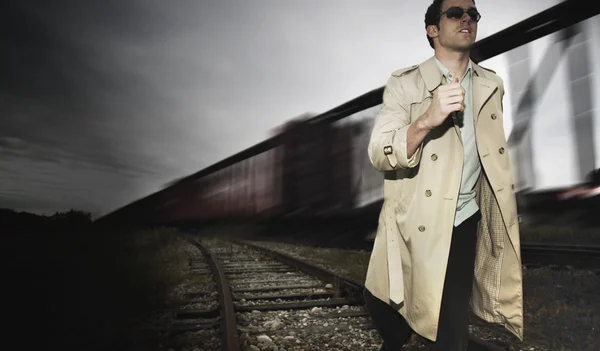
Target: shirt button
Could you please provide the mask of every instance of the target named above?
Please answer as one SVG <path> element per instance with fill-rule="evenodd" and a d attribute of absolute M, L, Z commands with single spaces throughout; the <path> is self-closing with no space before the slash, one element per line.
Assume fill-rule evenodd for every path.
<path fill-rule="evenodd" d="M 426 190 L 425 193 L 426 197 L 430 197 L 432 194 L 433 193 L 429 190 Z"/>
<path fill-rule="evenodd" d="M 503 147 L 502 146 L 499 150 L 500 155 L 501 154 L 504 154 L 505 151 Z"/>
<path fill-rule="evenodd" d="M 425 231 L 425 227 L 422 225 L 418 227 L 418 230 L 422 232 Z"/>
<path fill-rule="evenodd" d="M 497 116 L 494 114 L 491 115 L 492 120 L 496 120 Z"/>
<path fill-rule="evenodd" d="M 432 153 L 431 158 L 432 161 L 436 161 L 438 158 L 439 157 L 435 154 L 433 154 Z"/>

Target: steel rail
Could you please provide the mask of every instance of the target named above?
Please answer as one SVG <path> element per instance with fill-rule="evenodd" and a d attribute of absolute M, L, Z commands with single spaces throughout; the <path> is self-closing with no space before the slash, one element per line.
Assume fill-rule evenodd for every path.
<path fill-rule="evenodd" d="M 186 237 L 185 239 L 200 250 L 206 258 L 216 280 L 219 291 L 220 327 L 221 351 L 241 351 L 240 341 L 238 336 L 237 323 L 235 309 L 233 302 L 233 298 L 228 280 L 225 274 L 225 270 L 213 252 L 196 240 Z"/>
<path fill-rule="evenodd" d="M 521 246 L 522 249 L 530 250 L 551 251 L 561 252 L 584 253 L 591 253 L 600 254 L 600 246 L 573 245 L 566 245 L 550 243 L 522 243 Z"/>
<path fill-rule="evenodd" d="M 527 243 L 528 244 L 521 244 L 522 262 L 529 265 L 534 264 L 565 266 L 594 269 L 600 268 L 600 247 L 596 246 L 583 246 L 571 245 Z"/>

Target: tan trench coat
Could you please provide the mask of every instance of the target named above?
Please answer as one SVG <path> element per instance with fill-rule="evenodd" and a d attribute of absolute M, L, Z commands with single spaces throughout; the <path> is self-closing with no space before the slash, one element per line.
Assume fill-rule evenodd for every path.
<path fill-rule="evenodd" d="M 426 111 L 431 102 L 433 91 L 443 83 L 443 77 L 433 57 L 423 63 L 394 72 L 387 82 L 383 97 L 383 106 L 376 119 L 368 148 L 369 159 L 376 169 L 384 173 L 384 203 L 380 214 L 377 232 L 364 285 L 373 295 L 398 310 L 417 333 L 431 340 L 436 340 L 441 299 L 464 157 L 459 127 L 451 125 L 443 125 L 430 133 L 411 158 L 407 158 L 406 137 L 408 126 Z M 503 80 L 493 72 L 473 63 L 472 98 L 477 148 L 482 165 L 482 174 L 477 184 L 477 198 L 482 216 L 478 229 L 477 251 L 471 305 L 475 314 L 486 321 L 502 325 L 519 338 L 523 340 L 522 278 L 519 231 L 513 182 L 503 126 L 503 113 L 502 100 L 504 93 Z"/>

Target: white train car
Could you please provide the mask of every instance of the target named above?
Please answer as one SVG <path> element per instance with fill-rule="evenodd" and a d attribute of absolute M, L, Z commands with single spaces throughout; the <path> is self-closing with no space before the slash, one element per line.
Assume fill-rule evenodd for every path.
<path fill-rule="evenodd" d="M 483 62 L 482 65 L 493 69 L 504 79 L 505 85 L 504 111 L 505 131 L 509 141 L 509 153 L 513 167 L 516 191 L 544 191 L 578 186 L 587 180 L 593 171 L 600 167 L 600 148 L 597 141 L 600 137 L 600 27 L 600 16 L 595 16 L 567 29 L 551 34 L 518 48 Z"/>

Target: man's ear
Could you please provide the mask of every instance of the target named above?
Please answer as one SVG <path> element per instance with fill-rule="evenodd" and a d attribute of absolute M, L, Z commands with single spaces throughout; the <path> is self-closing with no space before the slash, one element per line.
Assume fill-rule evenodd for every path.
<path fill-rule="evenodd" d="M 426 30 L 427 34 L 430 38 L 434 38 L 438 36 L 438 27 L 435 25 L 430 25 L 426 27 Z"/>

